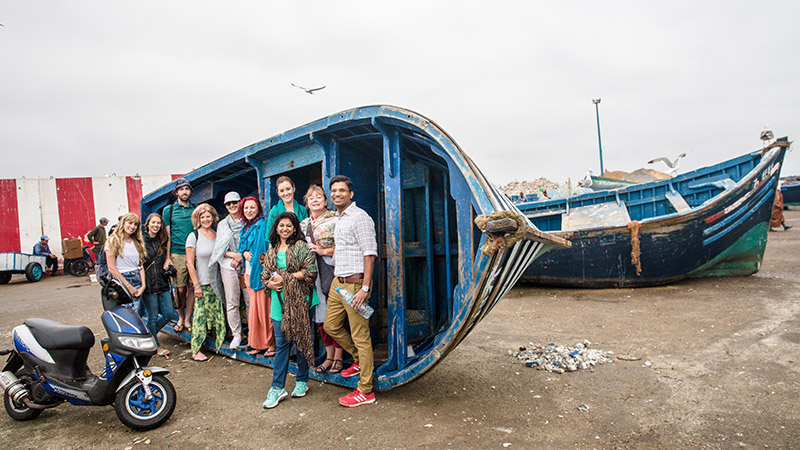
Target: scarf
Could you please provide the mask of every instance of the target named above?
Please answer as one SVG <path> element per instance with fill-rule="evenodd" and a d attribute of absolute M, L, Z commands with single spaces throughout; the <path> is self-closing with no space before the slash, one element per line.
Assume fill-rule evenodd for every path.
<path fill-rule="evenodd" d="M 236 221 L 229 215 L 220 222 L 217 228 L 217 236 L 212 254 L 209 261 L 209 268 L 222 259 L 228 251 L 238 251 L 238 245 L 243 225 L 243 221 Z"/>
<path fill-rule="evenodd" d="M 305 242 L 299 240 L 286 249 L 286 271 L 277 267 L 277 246 L 273 246 L 267 251 L 265 259 L 262 283 L 266 283 L 273 272 L 277 272 L 283 279 L 283 286 L 279 298 L 282 293 L 282 314 L 281 329 L 285 334 L 287 341 L 295 341 L 299 352 L 305 357 L 310 367 L 314 365 L 314 349 L 311 329 L 309 297 L 315 285 L 316 275 L 315 254 L 309 250 Z M 291 274 L 299 271 L 303 272 L 303 280 L 298 280 Z"/>
<path fill-rule="evenodd" d="M 250 289 L 257 290 L 265 288 L 262 282 L 262 266 L 260 262 L 260 257 L 266 250 L 266 233 L 265 229 L 266 222 L 261 217 L 248 228 L 242 228 L 239 246 L 239 252 L 242 253 L 249 251 L 253 254 L 249 263 L 251 268 L 250 281 Z"/>

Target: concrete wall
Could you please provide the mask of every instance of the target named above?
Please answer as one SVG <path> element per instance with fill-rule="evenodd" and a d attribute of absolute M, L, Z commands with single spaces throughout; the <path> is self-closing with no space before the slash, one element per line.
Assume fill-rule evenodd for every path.
<path fill-rule="evenodd" d="M 142 197 L 181 176 L 176 174 L 133 177 L 110 177 L 43 179 L 0 179 L 0 252 L 17 252 L 30 253 L 42 234 L 49 235 L 51 251 L 61 256 L 63 238 L 81 238 L 98 223 L 99 218 L 105 216 L 110 220 L 110 225 L 117 223 L 117 217 L 129 212 L 140 214 L 140 201 Z"/>

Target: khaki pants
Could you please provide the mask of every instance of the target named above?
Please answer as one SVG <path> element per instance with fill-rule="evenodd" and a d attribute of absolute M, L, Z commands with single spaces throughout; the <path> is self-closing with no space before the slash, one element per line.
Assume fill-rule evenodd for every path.
<path fill-rule="evenodd" d="M 240 286 L 238 274 L 236 270 L 228 269 L 220 267 L 220 270 L 226 298 L 226 317 L 233 336 L 236 337 L 242 337 L 241 333 L 242 329 L 240 309 L 240 296 L 244 296 L 247 314 L 249 315 L 249 297 L 246 291 L 243 292 Z"/>
<path fill-rule="evenodd" d="M 358 385 L 358 390 L 365 394 L 372 392 L 372 385 L 374 365 L 373 352 L 369 328 L 369 320 L 364 318 L 342 299 L 335 289 L 339 287 L 345 288 L 354 293 L 358 292 L 363 284 L 359 283 L 340 283 L 338 278 L 334 278 L 332 283 L 327 302 L 327 310 L 324 325 L 324 330 L 331 337 L 360 364 L 360 379 Z M 351 333 L 348 333 L 344 326 L 345 316 L 349 321 Z"/>

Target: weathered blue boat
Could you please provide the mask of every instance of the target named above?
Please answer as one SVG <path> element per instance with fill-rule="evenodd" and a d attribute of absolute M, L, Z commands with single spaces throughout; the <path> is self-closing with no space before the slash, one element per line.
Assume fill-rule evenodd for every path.
<path fill-rule="evenodd" d="M 327 187 L 332 176 L 346 174 L 354 183 L 355 201 L 375 219 L 379 250 L 370 305 L 376 310 L 370 323 L 376 361 L 374 389 L 385 390 L 413 381 L 439 363 L 507 293 L 531 261 L 552 248 L 569 245 L 564 239 L 537 231 L 482 173 L 447 133 L 430 120 L 412 111 L 390 106 L 371 106 L 344 111 L 245 147 L 185 175 L 195 187 L 194 202 L 206 201 L 223 212 L 222 197 L 230 190 L 259 197 L 266 211 L 278 201 L 274 181 L 283 174 L 293 178 L 299 198 L 312 183 Z M 143 217 L 173 201 L 170 184 L 146 196 L 142 201 Z M 225 347 L 214 350 L 241 360 L 272 366 L 272 359 L 251 356 Z M 355 388 L 358 378 L 344 378 L 339 375 L 311 373 L 312 378 Z M 492 243 L 505 234 L 506 246 L 491 253 Z M 322 351 L 317 362 L 325 361 Z M 187 332 L 178 335 L 187 341 Z M 297 370 L 293 362 L 289 370 Z"/>
<path fill-rule="evenodd" d="M 532 263 L 521 277 L 523 281 L 556 286 L 597 288 L 650 286 L 666 284 L 690 277 L 750 275 L 759 270 L 766 244 L 771 212 L 785 151 L 790 143 L 783 137 L 767 148 L 715 165 L 680 175 L 668 180 L 640 184 L 563 199 L 517 205 L 535 226 L 571 241 L 572 247 L 552 251 Z"/>
<path fill-rule="evenodd" d="M 796 176 L 788 177 L 781 178 L 781 192 L 783 196 L 784 207 L 793 206 L 800 206 L 800 177 Z"/>

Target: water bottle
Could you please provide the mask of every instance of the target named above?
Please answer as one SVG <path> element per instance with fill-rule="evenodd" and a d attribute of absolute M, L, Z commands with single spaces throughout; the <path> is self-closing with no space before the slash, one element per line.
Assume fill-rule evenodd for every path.
<path fill-rule="evenodd" d="M 345 288 L 340 287 L 336 287 L 337 293 L 346 301 L 348 305 L 352 306 L 352 300 L 354 296 L 352 292 Z M 367 319 L 373 314 L 374 310 L 365 302 L 358 308 L 354 308 L 361 316 Z"/>

